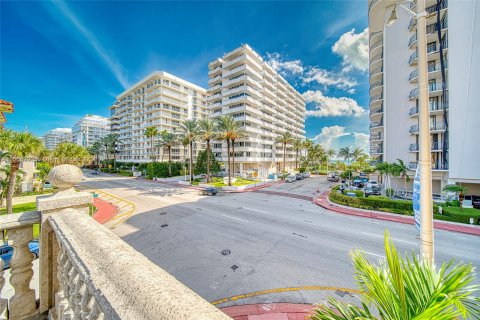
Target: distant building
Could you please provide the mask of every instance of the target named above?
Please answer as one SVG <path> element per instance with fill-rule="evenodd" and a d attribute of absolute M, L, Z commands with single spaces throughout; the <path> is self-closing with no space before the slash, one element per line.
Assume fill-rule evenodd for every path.
<path fill-rule="evenodd" d="M 88 114 L 76 122 L 72 129 L 72 142 L 85 147 L 90 147 L 94 143 L 98 141 L 110 133 L 110 122 L 108 118 L 96 115 L 90 115 Z"/>
<path fill-rule="evenodd" d="M 236 120 L 241 122 L 248 136 L 235 142 L 235 167 L 232 172 L 243 175 L 250 173 L 261 176 L 269 172 L 275 172 L 283 169 L 283 147 L 275 142 L 276 138 L 284 132 L 290 132 L 294 138 L 305 139 L 305 124 L 306 102 L 304 97 L 276 72 L 247 44 L 242 46 L 209 63 L 209 89 L 208 106 L 210 113 L 210 117 L 215 119 L 225 115 L 230 115 Z M 218 160 L 226 163 L 228 154 L 226 142 L 213 142 L 213 151 Z M 295 162 L 295 151 L 288 145 L 286 156 L 286 170 L 293 169 Z"/>
<path fill-rule="evenodd" d="M 72 140 L 72 129 L 68 128 L 54 128 L 56 129 L 49 130 L 43 137 L 43 139 L 45 146 L 48 150 L 52 150 L 56 148 L 57 145 L 63 142 L 71 142 Z"/>
<path fill-rule="evenodd" d="M 127 162 L 152 162 L 152 155 L 158 160 L 167 158 L 167 152 L 156 145 L 158 138 L 154 138 L 154 146 L 151 145 L 151 139 L 145 136 L 145 128 L 153 126 L 157 128 L 158 132 L 165 131 L 173 133 L 181 133 L 180 125 L 183 120 L 190 119 L 201 119 L 207 117 L 206 102 L 206 90 L 192 83 L 162 71 L 157 71 L 149 75 L 119 95 L 114 105 L 110 107 L 111 113 L 111 128 L 113 133 L 118 133 L 120 137 L 119 153 L 116 161 Z M 172 161 L 179 161 L 188 158 L 188 151 L 180 143 L 171 150 Z M 201 142 L 196 142 L 194 146 L 194 162 L 197 153 L 203 148 Z"/>

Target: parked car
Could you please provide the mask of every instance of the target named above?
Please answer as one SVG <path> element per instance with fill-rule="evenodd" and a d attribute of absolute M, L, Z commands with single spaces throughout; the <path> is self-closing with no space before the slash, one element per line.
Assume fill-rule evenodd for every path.
<path fill-rule="evenodd" d="M 327 180 L 333 182 L 338 182 L 339 180 L 339 175 L 335 172 L 331 172 L 327 174 Z"/>
<path fill-rule="evenodd" d="M 367 186 L 376 187 L 380 187 L 380 186 L 377 181 L 371 180 L 367 183 Z"/>
<path fill-rule="evenodd" d="M 295 175 L 290 175 L 285 178 L 285 182 L 290 183 L 295 182 L 297 180 Z"/>
<path fill-rule="evenodd" d="M 360 178 L 356 178 L 353 180 L 353 184 L 352 184 L 354 187 L 361 188 L 363 187 L 363 184 Z"/>
<path fill-rule="evenodd" d="M 217 194 L 218 193 L 218 189 L 213 187 L 208 187 L 210 188 L 206 188 L 202 190 L 202 195 L 206 195 L 213 196 Z"/>
<path fill-rule="evenodd" d="M 45 181 L 43 187 L 43 189 L 52 189 L 53 187 L 53 186 L 49 181 Z"/>
<path fill-rule="evenodd" d="M 365 197 L 367 197 L 371 195 L 381 195 L 381 189 L 377 186 L 368 186 L 364 188 L 365 192 Z"/>
<path fill-rule="evenodd" d="M 4 269 L 9 268 L 10 266 L 10 261 L 13 255 L 14 248 L 7 243 L 3 244 L 5 245 L 0 246 L 0 256 L 4 263 Z M 39 257 L 39 244 L 38 240 L 33 240 L 28 244 L 29 248 L 33 255 L 35 259 Z"/>
<path fill-rule="evenodd" d="M 311 176 L 310 172 L 304 172 L 304 176 L 305 178 L 309 178 Z"/>
<path fill-rule="evenodd" d="M 297 173 L 295 174 L 296 180 L 303 180 L 304 178 L 304 177 L 302 173 Z"/>

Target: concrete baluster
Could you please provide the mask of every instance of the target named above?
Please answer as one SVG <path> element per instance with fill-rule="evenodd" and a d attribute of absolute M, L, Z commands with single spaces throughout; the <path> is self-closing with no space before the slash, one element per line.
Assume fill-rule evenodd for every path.
<path fill-rule="evenodd" d="M 30 288 L 30 283 L 33 276 L 33 271 L 32 266 L 33 256 L 29 249 L 28 244 L 32 239 L 32 226 L 26 227 L 9 230 L 9 241 L 11 241 L 14 251 L 10 264 L 11 268 L 11 273 L 10 282 L 15 291 L 14 295 L 10 300 L 9 314 L 11 319 L 21 319 L 36 313 L 36 308 L 35 291 Z"/>
<path fill-rule="evenodd" d="M 4 273 L 3 268 L 4 270 L 4 263 L 2 259 L 0 259 L 0 293 L 1 295 L 5 282 Z M 5 299 L 1 299 L 0 297 L 0 319 L 6 319 L 6 315 L 3 314 L 6 312 L 7 300 Z"/>

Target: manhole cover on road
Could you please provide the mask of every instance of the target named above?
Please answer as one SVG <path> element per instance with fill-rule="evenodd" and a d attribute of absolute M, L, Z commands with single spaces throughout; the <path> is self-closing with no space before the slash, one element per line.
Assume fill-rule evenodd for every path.
<path fill-rule="evenodd" d="M 234 265 L 230 268 L 234 271 L 239 268 L 237 265 Z"/>
<path fill-rule="evenodd" d="M 160 212 L 160 215 L 166 215 L 168 213 L 166 212 Z"/>
<path fill-rule="evenodd" d="M 163 227 L 161 228 L 168 227 L 168 224 L 164 224 L 160 226 Z"/>
<path fill-rule="evenodd" d="M 225 256 L 230 255 L 231 251 L 229 249 L 225 249 L 221 251 L 221 254 Z"/>

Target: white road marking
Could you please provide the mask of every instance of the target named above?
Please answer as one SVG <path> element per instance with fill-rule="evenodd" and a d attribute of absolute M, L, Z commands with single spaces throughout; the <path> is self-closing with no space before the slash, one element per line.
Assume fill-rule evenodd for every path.
<path fill-rule="evenodd" d="M 414 242 L 398 239 L 394 238 L 390 238 L 390 239 L 395 241 L 402 242 L 414 245 L 418 245 L 419 244 Z M 365 232 L 360 232 L 363 234 L 373 236 L 375 237 L 384 238 L 384 236 L 373 234 Z"/>
<path fill-rule="evenodd" d="M 267 213 L 266 211 L 255 209 L 244 207 L 242 208 L 248 210 L 250 210 L 251 211 L 263 213 Z"/>
<path fill-rule="evenodd" d="M 230 216 L 222 214 L 222 216 L 233 219 L 248 223 L 250 221 L 245 220 Z"/>
<path fill-rule="evenodd" d="M 362 251 L 363 253 L 374 256 L 384 259 L 386 258 L 385 256 L 376 254 L 374 253 L 369 252 L 365 251 Z"/>

